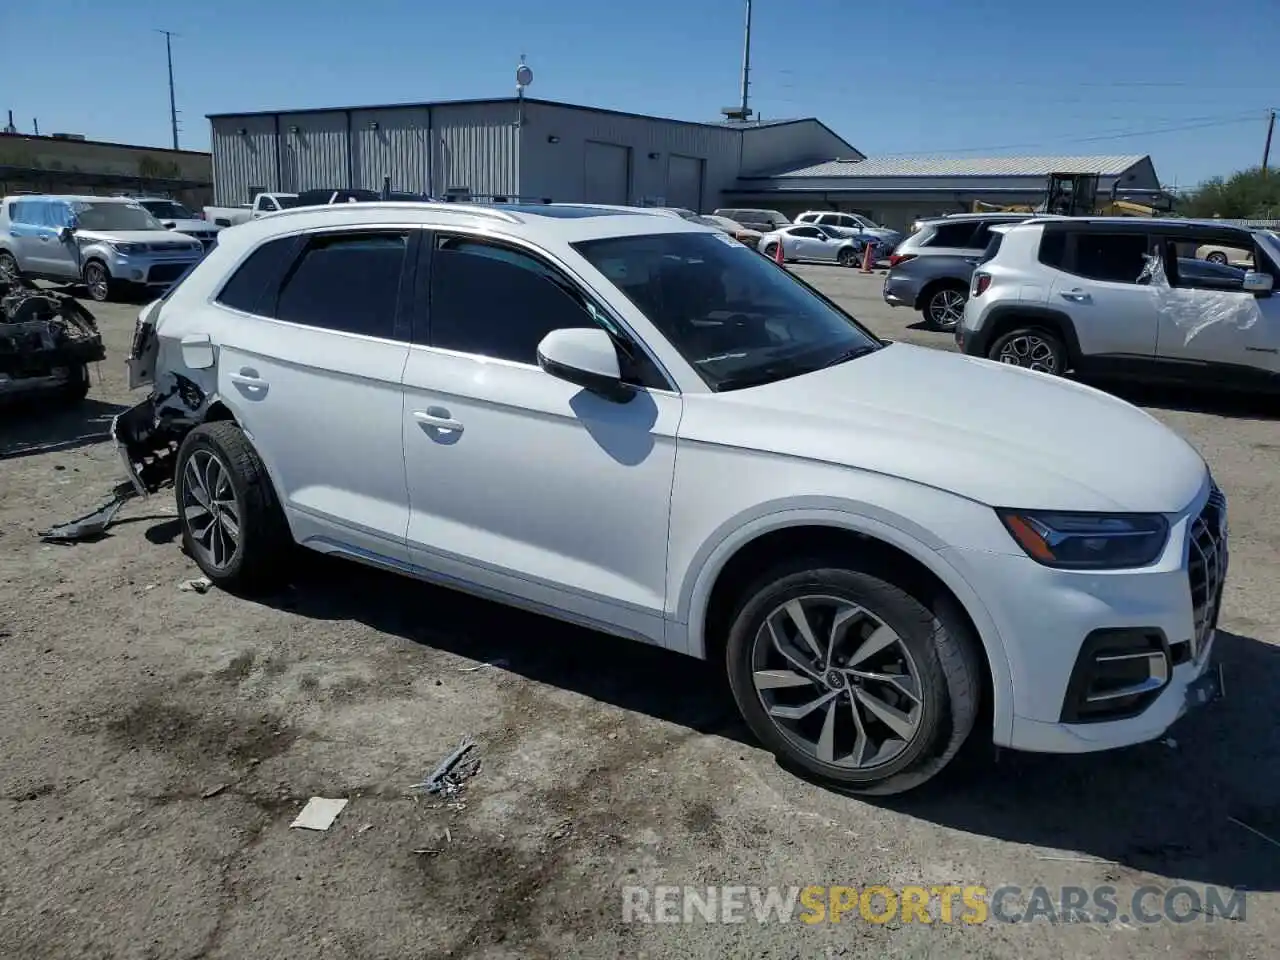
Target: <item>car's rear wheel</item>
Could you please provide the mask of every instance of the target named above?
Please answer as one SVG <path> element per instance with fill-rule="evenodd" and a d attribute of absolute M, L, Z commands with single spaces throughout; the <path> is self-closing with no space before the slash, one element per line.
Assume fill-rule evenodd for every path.
<path fill-rule="evenodd" d="M 815 558 L 780 565 L 745 591 L 730 630 L 726 651 L 728 674 L 735 699 L 751 731 L 780 759 L 851 791 L 879 795 L 900 793 L 925 783 L 951 761 L 973 729 L 979 706 L 982 676 L 975 641 L 960 618 L 928 609 L 920 599 L 894 583 L 869 573 Z"/>
<path fill-rule="evenodd" d="M 112 291 L 112 283 L 110 275 L 105 265 L 97 261 L 91 261 L 83 267 L 83 280 L 90 298 L 96 302 L 105 302 L 110 298 Z"/>
<path fill-rule="evenodd" d="M 924 312 L 928 323 L 936 329 L 944 331 L 953 331 L 962 319 L 965 304 L 967 300 L 967 289 L 957 286 L 943 286 L 931 293 L 926 303 Z"/>
<path fill-rule="evenodd" d="M 840 251 L 837 258 L 840 266 L 848 268 L 856 265 L 857 260 L 855 252 L 850 248 L 845 248 Z"/>
<path fill-rule="evenodd" d="M 1066 350 L 1060 337 L 1041 327 L 1024 327 L 1012 330 L 998 337 L 992 344 L 988 353 L 988 358 L 1003 363 L 1051 374 L 1063 374 L 1066 368 Z"/>
<path fill-rule="evenodd" d="M 231 591 L 250 592 L 271 587 L 279 582 L 284 556 L 291 544 L 286 521 L 264 465 L 241 429 L 231 421 L 220 421 L 201 425 L 186 435 L 179 449 L 175 472 L 175 490 L 184 546 L 208 579 L 218 586 Z"/>
<path fill-rule="evenodd" d="M 0 281 L 7 282 L 11 282 L 20 278 L 21 272 L 16 260 L 9 252 L 0 252 Z"/>
<path fill-rule="evenodd" d="M 1221 265 L 1227 265 L 1229 261 L 1228 255 L 1221 251 L 1212 251 L 1206 255 L 1205 259 L 1209 262 Z"/>

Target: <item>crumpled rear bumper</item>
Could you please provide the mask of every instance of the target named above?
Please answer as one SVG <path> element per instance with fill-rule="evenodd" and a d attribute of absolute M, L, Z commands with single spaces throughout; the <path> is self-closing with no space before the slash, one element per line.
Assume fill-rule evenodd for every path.
<path fill-rule="evenodd" d="M 139 494 L 146 495 L 155 492 L 173 480 L 178 443 L 178 439 L 167 435 L 158 423 L 155 394 L 112 419 L 111 435 L 129 479 Z"/>

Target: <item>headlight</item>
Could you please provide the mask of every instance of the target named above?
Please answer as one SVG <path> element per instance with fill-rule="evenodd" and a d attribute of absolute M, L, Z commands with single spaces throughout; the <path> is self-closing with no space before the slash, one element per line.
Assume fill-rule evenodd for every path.
<path fill-rule="evenodd" d="M 109 245 L 118 252 L 124 254 L 133 254 L 142 252 L 145 248 L 145 244 L 108 241 Z"/>
<path fill-rule="evenodd" d="M 1001 509 L 996 512 L 1013 538 L 1031 558 L 1047 566 L 1059 568 L 1102 570 L 1142 567 L 1156 560 L 1164 549 L 1169 531 L 1167 520 L 1160 514 L 1099 514 Z"/>

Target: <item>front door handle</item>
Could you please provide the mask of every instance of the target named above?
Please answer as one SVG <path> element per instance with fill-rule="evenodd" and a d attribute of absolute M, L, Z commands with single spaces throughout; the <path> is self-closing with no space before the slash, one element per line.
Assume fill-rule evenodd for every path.
<path fill-rule="evenodd" d="M 239 386 L 262 388 L 268 386 L 267 382 L 260 378 L 255 376 L 248 376 L 240 374 L 232 374 L 229 378 L 232 383 Z"/>
<path fill-rule="evenodd" d="M 450 416 L 449 411 L 439 407 L 432 407 L 425 411 L 413 411 L 413 418 L 425 427 L 438 430 L 460 433 L 465 429 L 463 424 Z"/>
<path fill-rule="evenodd" d="M 1091 296 L 1086 291 L 1078 290 L 1074 290 L 1061 292 L 1060 296 L 1065 299 L 1072 302 L 1083 303 L 1091 302 Z"/>

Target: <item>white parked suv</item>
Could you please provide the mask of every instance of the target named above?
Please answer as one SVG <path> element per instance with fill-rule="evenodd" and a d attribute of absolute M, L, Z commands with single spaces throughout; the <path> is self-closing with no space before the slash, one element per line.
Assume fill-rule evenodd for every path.
<path fill-rule="evenodd" d="M 209 579 L 230 590 L 266 589 L 283 571 L 294 543 L 723 664 L 745 721 L 769 749 L 817 776 L 858 791 L 893 794 L 925 782 L 952 759 L 989 703 L 994 743 L 1036 751 L 1087 752 L 1150 740 L 1218 688 L 1209 664 L 1226 562 L 1226 504 L 1197 451 L 1142 411 L 1096 390 L 1013 367 L 878 339 L 812 287 L 713 228 L 618 207 L 376 203 L 288 211 L 229 230 L 198 268 L 138 317 L 129 382 L 152 387 L 148 399 L 116 418 L 112 429 L 134 483 L 147 493 L 173 482 L 186 547 Z"/>
<path fill-rule="evenodd" d="M 1027 221 L 1018 225 L 993 227 L 994 236 L 971 277 L 970 297 L 956 335 L 963 352 L 1048 373 L 1076 372 L 1152 380 L 1199 381 L 1249 390 L 1280 390 L 1280 242 L 1273 233 L 1185 220 L 1136 218 L 1076 218 Z M 1256 270 L 1197 259 L 1196 249 L 1215 243 L 1250 251 Z"/>

